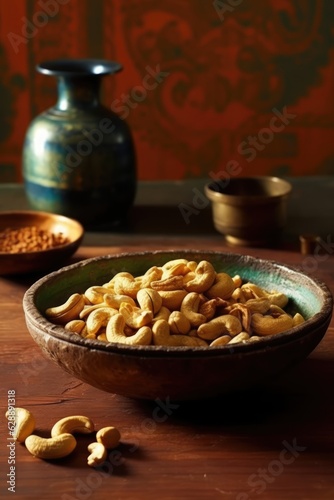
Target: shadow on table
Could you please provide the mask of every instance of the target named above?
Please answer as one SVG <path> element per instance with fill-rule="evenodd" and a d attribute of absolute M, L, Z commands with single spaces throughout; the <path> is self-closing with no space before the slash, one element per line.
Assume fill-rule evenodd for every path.
<path fill-rule="evenodd" d="M 262 426 L 267 428 L 274 427 L 291 432 L 292 428 L 307 429 L 318 423 L 321 415 L 321 424 L 324 428 L 334 420 L 334 400 L 328 396 L 328 380 L 334 380 L 334 364 L 331 359 L 308 358 L 279 378 L 250 390 L 238 392 L 211 399 L 185 402 L 170 402 L 179 406 L 172 411 L 170 417 L 175 424 L 195 426 L 223 426 L 226 433 L 231 429 L 245 427 L 250 429 Z M 143 410 L 152 412 L 156 402 L 134 401 L 134 404 Z"/>

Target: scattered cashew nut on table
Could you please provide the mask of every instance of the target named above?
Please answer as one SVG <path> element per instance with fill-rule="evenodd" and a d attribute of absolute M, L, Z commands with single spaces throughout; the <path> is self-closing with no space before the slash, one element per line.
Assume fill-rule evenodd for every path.
<path fill-rule="evenodd" d="M 29 410 L 17 407 L 14 411 L 6 411 L 6 418 L 15 424 L 15 430 L 14 439 L 25 444 L 26 449 L 35 457 L 40 459 L 49 460 L 64 458 L 72 453 L 75 449 L 77 445 L 77 441 L 73 434 L 89 434 L 94 432 L 95 428 L 94 422 L 88 417 L 83 415 L 74 415 L 65 417 L 57 421 L 53 426 L 51 430 L 51 437 L 45 438 L 33 433 L 35 429 L 35 418 Z M 112 449 L 117 447 L 120 443 L 121 435 L 118 429 L 113 426 L 106 426 L 99 429 L 96 433 L 96 440 L 88 445 L 88 450 L 90 454 L 87 458 L 87 462 L 89 466 L 97 466 L 103 463 L 107 457 L 107 449 Z"/>
<path fill-rule="evenodd" d="M 119 444 L 121 437 L 119 430 L 116 427 L 112 426 L 107 426 L 109 427 L 104 427 L 98 430 L 96 434 L 97 443 L 98 442 L 104 445 L 107 449 L 111 449 L 116 448 Z"/>
<path fill-rule="evenodd" d="M 94 442 L 89 444 L 87 448 L 90 453 L 90 454 L 87 458 L 87 462 L 89 466 L 96 466 L 100 465 L 106 460 L 107 456 L 107 450 L 105 446 L 101 443 L 99 442 Z"/>
<path fill-rule="evenodd" d="M 37 435 L 32 434 L 26 438 L 25 445 L 29 452 L 33 455 L 38 458 L 45 459 L 55 459 L 62 458 L 70 454 L 76 448 L 77 442 L 73 435 L 69 433 L 65 433 L 49 438 L 44 438 Z"/>
<path fill-rule="evenodd" d="M 85 416 L 79 415 L 75 415 L 73 416 L 65 417 L 61 419 L 55 423 L 51 430 L 51 437 L 55 437 L 61 434 L 68 433 L 72 433 L 70 434 L 77 433 L 88 434 L 94 432 L 94 424 L 91 419 Z"/>
<path fill-rule="evenodd" d="M 35 427 L 35 419 L 32 413 L 28 410 L 24 408 L 16 407 L 15 410 L 13 422 L 15 426 L 14 434 L 13 437 L 16 441 L 20 442 L 24 442 L 27 437 L 34 431 Z M 7 410 L 6 414 L 6 418 L 9 418 L 9 413 Z"/>

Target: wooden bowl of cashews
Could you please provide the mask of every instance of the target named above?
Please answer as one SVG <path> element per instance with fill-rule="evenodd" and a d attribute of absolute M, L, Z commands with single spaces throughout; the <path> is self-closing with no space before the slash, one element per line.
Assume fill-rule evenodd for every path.
<path fill-rule="evenodd" d="M 168 398 L 175 401 L 196 400 L 220 396 L 230 392 L 247 389 L 269 381 L 310 354 L 326 333 L 332 315 L 333 299 L 330 291 L 325 284 L 297 269 L 278 262 L 258 259 L 250 256 L 210 251 L 179 250 L 171 251 L 160 250 L 151 252 L 124 253 L 87 259 L 46 275 L 31 286 L 24 295 L 23 305 L 28 332 L 46 355 L 71 375 L 103 391 L 138 399 Z"/>

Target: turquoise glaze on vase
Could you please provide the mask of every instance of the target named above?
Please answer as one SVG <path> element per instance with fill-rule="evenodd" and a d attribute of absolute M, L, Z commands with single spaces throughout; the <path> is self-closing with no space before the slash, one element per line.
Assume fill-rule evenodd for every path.
<path fill-rule="evenodd" d="M 75 218 L 87 226 L 100 226 L 111 227 L 124 223 L 135 198 L 137 181 L 135 150 L 131 132 L 126 122 L 100 102 L 100 89 L 103 77 L 120 71 L 122 67 L 118 63 L 102 60 L 74 59 L 43 62 L 36 67 L 39 72 L 56 77 L 58 82 L 58 100 L 56 104 L 35 118 L 30 125 L 27 131 L 23 151 L 23 176 L 26 194 L 32 209 L 58 213 Z"/>

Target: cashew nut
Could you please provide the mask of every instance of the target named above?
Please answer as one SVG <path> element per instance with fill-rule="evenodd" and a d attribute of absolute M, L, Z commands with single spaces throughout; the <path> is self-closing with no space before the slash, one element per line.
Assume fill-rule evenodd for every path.
<path fill-rule="evenodd" d="M 106 333 L 104 332 L 102 333 L 101 333 L 96 337 L 98 341 L 99 340 L 105 342 L 107 342 L 108 341 L 106 335 Z"/>
<path fill-rule="evenodd" d="M 264 336 L 277 334 L 288 330 L 293 327 L 293 318 L 287 314 L 282 314 L 277 317 L 273 317 L 269 315 L 263 315 L 255 312 L 252 316 L 252 328 L 256 334 Z"/>
<path fill-rule="evenodd" d="M 174 259 L 167 262 L 161 268 L 163 273 L 169 272 L 173 273 L 173 270 L 175 273 L 175 269 L 179 269 L 181 267 L 182 271 L 186 267 L 188 263 L 188 259 L 179 258 L 181 259 Z M 180 274 L 184 274 L 182 273 L 184 272 L 180 273 L 176 272 L 178 273 L 172 275 Z"/>
<path fill-rule="evenodd" d="M 149 268 L 144 275 L 135 278 L 129 273 L 120 273 L 114 277 L 114 286 L 116 294 L 123 294 L 128 295 L 132 298 L 135 299 L 138 292 L 141 288 L 146 288 L 150 287 L 151 282 L 160 279 L 162 274 L 162 270 L 155 266 Z"/>
<path fill-rule="evenodd" d="M 82 331 L 86 324 L 85 321 L 84 321 L 80 319 L 74 319 L 76 320 L 72 320 L 65 325 L 64 328 L 67 330 L 80 335 Z"/>
<path fill-rule="evenodd" d="M 64 434 L 70 433 L 71 434 L 75 433 L 88 434 L 94 431 L 94 424 L 91 419 L 85 416 L 79 415 L 72 416 L 64 417 L 55 423 L 51 430 L 51 436 L 54 437 Z"/>
<path fill-rule="evenodd" d="M 267 297 L 271 304 L 282 308 L 286 307 L 287 304 L 289 300 L 287 296 L 283 293 L 274 291 L 267 294 Z"/>
<path fill-rule="evenodd" d="M 171 311 L 175 310 L 179 310 L 182 302 L 184 298 L 187 294 L 187 290 L 176 290 L 172 291 L 159 291 L 159 293 L 162 299 L 162 306 L 166 307 L 167 308 Z"/>
<path fill-rule="evenodd" d="M 247 300 L 249 299 L 264 298 L 268 299 L 271 305 L 276 305 L 283 308 L 287 305 L 289 299 L 284 293 L 276 291 L 268 291 L 263 289 L 257 285 L 250 283 L 243 284 L 241 288 L 245 295 Z"/>
<path fill-rule="evenodd" d="M 183 277 L 182 275 L 179 275 L 175 276 L 171 276 L 162 280 L 152 281 L 150 285 L 154 290 L 161 291 L 167 291 L 182 290 L 183 288 Z"/>
<path fill-rule="evenodd" d="M 201 304 L 198 311 L 199 313 L 204 315 L 205 316 L 207 321 L 211 320 L 214 316 L 216 312 L 217 306 L 217 300 L 215 299 L 210 299 Z"/>
<path fill-rule="evenodd" d="M 207 319 L 205 315 L 199 313 L 198 311 L 202 301 L 201 297 L 198 293 L 194 292 L 189 292 L 184 298 L 182 302 L 180 310 L 186 317 L 189 321 L 192 326 L 197 327 L 202 324 L 206 322 Z"/>
<path fill-rule="evenodd" d="M 195 274 L 194 279 L 184 282 L 184 288 L 189 292 L 195 292 L 200 293 L 205 292 L 212 286 L 215 281 L 216 277 L 216 272 L 214 268 L 210 262 L 204 260 L 199 262 L 194 272 Z"/>
<path fill-rule="evenodd" d="M 262 288 L 255 284 L 250 282 L 247 282 L 241 286 L 241 290 L 242 290 L 246 299 L 246 300 L 256 298 L 267 297 L 267 292 L 262 289 Z"/>
<path fill-rule="evenodd" d="M 133 278 L 133 276 L 128 272 L 118 272 L 106 283 L 103 286 L 103 287 L 108 288 L 109 292 L 115 293 L 115 282 L 118 278 L 123 277 L 130 278 L 128 277 Z"/>
<path fill-rule="evenodd" d="M 236 275 L 232 276 L 232 279 L 235 285 L 235 287 L 241 287 L 242 285 L 242 277 L 241 279 L 240 275 Z"/>
<path fill-rule="evenodd" d="M 16 407 L 15 410 L 15 418 L 8 410 L 6 413 L 6 418 L 13 417 L 12 421 L 14 425 L 14 432 L 13 439 L 19 442 L 24 442 L 27 437 L 34 431 L 35 427 L 35 419 L 32 413 L 28 410 L 24 408 Z"/>
<path fill-rule="evenodd" d="M 104 301 L 106 305 L 115 309 L 119 309 L 121 303 L 128 303 L 135 307 L 136 304 L 134 300 L 134 299 L 126 295 L 122 294 L 113 294 L 109 293 L 104 295 Z"/>
<path fill-rule="evenodd" d="M 130 296 L 133 299 L 135 299 L 137 294 L 141 287 L 140 281 L 135 281 L 135 279 L 130 273 L 126 273 L 128 276 L 124 276 L 125 273 L 122 272 L 122 276 L 116 275 L 115 278 L 114 286 L 116 294 L 124 295 L 123 294 Z"/>
<path fill-rule="evenodd" d="M 240 321 L 245 332 L 250 332 L 251 326 L 251 312 L 247 306 L 243 304 L 237 303 L 232 306 L 230 313 L 231 315 L 235 315 L 239 320 Z"/>
<path fill-rule="evenodd" d="M 125 324 L 123 332 L 127 337 L 133 336 L 136 332 L 137 330 L 133 328 L 132 328 L 126 324 Z"/>
<path fill-rule="evenodd" d="M 195 271 L 198 264 L 196 261 L 188 261 L 187 266 L 187 267 L 190 272 L 194 272 Z"/>
<path fill-rule="evenodd" d="M 247 343 L 249 343 L 256 342 L 262 338 L 264 338 L 256 335 L 252 335 L 247 341 Z"/>
<path fill-rule="evenodd" d="M 75 293 L 68 298 L 66 302 L 59 306 L 51 307 L 46 309 L 45 314 L 53 323 L 58 324 L 64 325 L 73 319 L 77 319 L 80 313 L 85 306 L 85 302 L 84 298 L 81 294 Z"/>
<path fill-rule="evenodd" d="M 171 261 L 162 267 L 163 272 L 161 278 L 163 280 L 172 276 L 185 275 L 189 272 L 188 262 L 185 261 L 185 259 L 181 259 L 177 260 Z"/>
<path fill-rule="evenodd" d="M 293 326 L 296 326 L 301 324 L 305 322 L 305 320 L 303 316 L 299 313 L 296 313 L 293 317 Z"/>
<path fill-rule="evenodd" d="M 87 458 L 87 462 L 89 466 L 97 466 L 102 464 L 106 460 L 107 456 L 107 451 L 105 446 L 99 442 L 94 442 L 89 444 L 87 448 L 90 453 L 90 454 Z"/>
<path fill-rule="evenodd" d="M 108 293 L 113 294 L 115 293 L 114 286 L 113 277 L 110 281 L 103 284 L 102 285 L 103 288 L 107 288 L 108 289 Z"/>
<path fill-rule="evenodd" d="M 79 316 L 79 318 L 84 320 L 84 318 L 88 316 L 91 312 L 102 307 L 107 307 L 107 304 L 103 302 L 100 303 L 92 305 L 86 305 L 80 313 Z"/>
<path fill-rule="evenodd" d="M 139 290 L 137 294 L 137 301 L 141 309 L 152 311 L 153 315 L 157 314 L 160 309 L 162 305 L 162 299 L 157 291 L 150 288 L 144 288 Z"/>
<path fill-rule="evenodd" d="M 159 320 L 154 323 L 152 328 L 153 338 L 153 344 L 157 346 L 190 346 L 197 347 L 207 345 L 202 339 L 196 337 L 184 335 L 170 335 L 170 328 L 168 324 L 165 320 Z"/>
<path fill-rule="evenodd" d="M 250 339 L 250 335 L 246 332 L 242 331 L 244 332 L 241 332 L 230 340 L 228 344 L 228 345 L 243 342 Z"/>
<path fill-rule="evenodd" d="M 237 302 L 244 303 L 246 302 L 246 298 L 244 293 L 242 289 L 239 287 L 237 287 L 232 293 L 232 294 L 230 298 Z"/>
<path fill-rule="evenodd" d="M 237 317 L 240 322 L 242 321 L 242 315 L 240 309 L 236 307 L 231 306 L 231 307 L 227 309 L 229 310 L 225 312 L 229 314 L 230 314 L 236 317 Z M 236 303 L 235 305 L 237 305 Z"/>
<path fill-rule="evenodd" d="M 228 344 L 231 340 L 231 337 L 228 335 L 223 335 L 219 337 L 218 337 L 214 340 L 209 343 L 210 347 L 221 346 L 219 345 L 224 345 Z"/>
<path fill-rule="evenodd" d="M 119 430 L 113 426 L 107 426 L 109 427 L 104 427 L 98 430 L 96 434 L 97 443 L 98 442 L 102 444 L 108 449 L 112 449 L 117 447 L 120 441 L 121 437 Z"/>
<path fill-rule="evenodd" d="M 240 322 L 236 317 L 232 315 L 227 314 L 215 318 L 210 321 L 199 326 L 197 333 L 199 337 L 208 340 L 213 340 L 225 334 L 232 336 L 239 334 L 242 330 L 242 326 Z"/>
<path fill-rule="evenodd" d="M 286 314 L 286 311 L 277 305 L 271 304 L 267 312 L 267 314 L 269 314 L 274 317 L 277 317 L 283 314 Z"/>
<path fill-rule="evenodd" d="M 94 339 L 94 340 L 96 339 L 96 335 L 94 334 L 89 333 L 87 329 L 86 324 L 85 326 L 81 332 L 80 336 L 86 339 Z"/>
<path fill-rule="evenodd" d="M 87 330 L 88 334 L 95 335 L 99 331 L 101 327 L 106 327 L 109 320 L 112 316 L 118 313 L 117 309 L 114 309 L 110 307 L 102 307 L 96 309 L 89 314 L 86 323 Z"/>
<path fill-rule="evenodd" d="M 137 329 L 147 325 L 152 321 L 153 315 L 152 311 L 148 310 L 143 310 L 140 308 L 127 303 L 122 303 L 119 308 L 119 312 L 124 318 L 127 325 L 134 329 Z"/>
<path fill-rule="evenodd" d="M 84 294 L 91 304 L 96 305 L 104 302 L 104 295 L 109 294 L 110 294 L 110 290 L 106 287 L 98 286 L 91 286 L 86 290 Z"/>
<path fill-rule="evenodd" d="M 188 333 L 189 336 L 197 337 L 199 338 L 197 334 L 197 328 L 191 328 L 189 332 Z"/>
<path fill-rule="evenodd" d="M 183 277 L 183 281 L 184 285 L 189 282 L 195 279 L 196 277 L 195 271 L 190 271 L 185 275 Z"/>
<path fill-rule="evenodd" d="M 212 298 L 219 297 L 225 299 L 230 298 L 236 286 L 233 280 L 227 273 L 222 272 L 220 273 L 216 273 L 216 278 L 214 283 L 205 293 L 207 297 Z"/>
<path fill-rule="evenodd" d="M 152 338 L 152 331 L 150 327 L 146 326 L 141 327 L 133 336 L 127 337 L 124 332 L 125 322 L 125 317 L 119 313 L 113 316 L 112 316 L 108 323 L 106 330 L 106 336 L 108 341 L 110 342 L 126 344 L 135 345 L 150 345 Z"/>
<path fill-rule="evenodd" d="M 259 313 L 264 314 L 269 310 L 270 306 L 270 302 L 268 298 L 262 297 L 260 298 L 248 299 L 245 304 L 249 308 L 252 313 Z"/>
<path fill-rule="evenodd" d="M 154 317 L 152 321 L 152 324 L 160 319 L 163 319 L 167 321 L 171 313 L 171 312 L 167 307 L 163 306 L 162 305 L 159 311 Z"/>
<path fill-rule="evenodd" d="M 39 436 L 32 434 L 26 438 L 25 443 L 26 447 L 31 454 L 38 458 L 45 459 L 55 459 L 64 457 L 70 454 L 75 449 L 77 442 L 73 435 L 69 433 L 65 433 L 51 438 L 43 438 Z"/>
<path fill-rule="evenodd" d="M 173 311 L 170 315 L 168 319 L 168 323 L 171 331 L 174 334 L 186 334 L 190 331 L 191 327 L 190 321 L 188 319 L 182 312 L 178 311 Z"/>
<path fill-rule="evenodd" d="M 158 268 L 157 266 L 153 266 L 147 270 L 144 275 L 135 278 L 135 280 L 139 282 L 141 286 L 141 288 L 147 288 L 151 286 L 152 281 L 160 280 L 163 272 L 161 268 Z"/>

